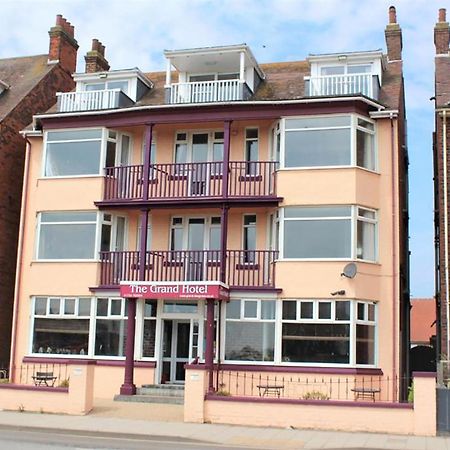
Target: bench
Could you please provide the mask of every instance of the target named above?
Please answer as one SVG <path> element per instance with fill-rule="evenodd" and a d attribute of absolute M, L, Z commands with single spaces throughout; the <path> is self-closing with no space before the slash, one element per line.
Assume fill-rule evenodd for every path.
<path fill-rule="evenodd" d="M 257 387 L 259 391 L 259 396 L 268 396 L 272 394 L 278 396 L 279 398 L 281 394 L 284 389 L 284 385 L 277 385 L 273 384 L 273 385 L 268 384 L 266 385 L 257 385 Z"/>
<path fill-rule="evenodd" d="M 58 377 L 54 376 L 53 372 L 36 372 L 36 374 L 32 376 L 33 381 L 34 379 L 35 386 L 41 386 L 43 385 L 53 387 L 57 378 Z"/>
<path fill-rule="evenodd" d="M 378 388 L 354 387 L 356 388 L 351 389 L 355 394 L 355 401 L 359 399 L 360 397 L 363 398 L 371 398 L 374 403 L 375 401 L 375 394 L 380 393 L 380 389 Z"/>

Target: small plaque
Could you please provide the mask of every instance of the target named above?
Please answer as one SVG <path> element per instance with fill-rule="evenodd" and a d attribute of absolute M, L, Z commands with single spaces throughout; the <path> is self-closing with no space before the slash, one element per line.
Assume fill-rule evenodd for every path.
<path fill-rule="evenodd" d="M 199 379 L 199 374 L 195 373 L 190 375 L 190 380 L 193 381 L 198 381 Z"/>

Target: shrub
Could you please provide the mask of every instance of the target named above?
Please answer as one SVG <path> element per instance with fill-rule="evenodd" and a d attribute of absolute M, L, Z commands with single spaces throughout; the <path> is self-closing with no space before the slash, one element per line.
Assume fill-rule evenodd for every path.
<path fill-rule="evenodd" d="M 306 392 L 302 397 L 303 400 L 329 400 L 330 398 L 329 396 L 319 391 L 309 391 L 311 392 Z"/>

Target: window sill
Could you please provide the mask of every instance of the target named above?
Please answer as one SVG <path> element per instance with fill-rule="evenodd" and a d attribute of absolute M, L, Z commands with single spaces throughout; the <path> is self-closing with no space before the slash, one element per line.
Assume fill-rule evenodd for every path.
<path fill-rule="evenodd" d="M 358 166 L 345 166 L 319 166 L 297 167 L 287 167 L 279 168 L 276 172 L 289 171 L 300 171 L 323 170 L 334 170 L 339 169 L 337 170 L 343 169 L 347 170 L 352 169 L 357 169 L 377 175 L 382 175 L 378 170 L 374 170 Z"/>
<path fill-rule="evenodd" d="M 103 174 L 87 174 L 85 175 L 76 175 L 56 176 L 42 176 L 38 178 L 38 181 L 43 180 L 61 180 L 69 179 L 90 178 L 103 178 L 106 176 Z"/>
<path fill-rule="evenodd" d="M 357 259 L 345 258 L 280 258 L 273 261 L 274 263 L 279 262 L 350 262 L 366 264 L 381 266 L 381 263 L 377 261 L 361 260 Z"/>
<path fill-rule="evenodd" d="M 103 261 L 96 259 L 33 259 L 31 262 L 32 264 L 37 263 L 93 263 L 97 264 Z"/>

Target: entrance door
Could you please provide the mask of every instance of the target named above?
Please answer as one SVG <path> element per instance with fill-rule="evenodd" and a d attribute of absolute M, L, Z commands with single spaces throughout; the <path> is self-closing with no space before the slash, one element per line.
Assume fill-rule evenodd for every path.
<path fill-rule="evenodd" d="M 192 348 L 195 344 L 192 331 L 195 331 L 195 326 L 191 328 L 191 320 L 169 320 L 163 319 L 162 362 L 162 372 L 161 383 L 172 382 L 170 383 L 184 382 L 185 378 L 185 372 L 184 365 L 187 364 L 192 356 Z M 198 335 L 196 341 L 198 346 Z"/>

